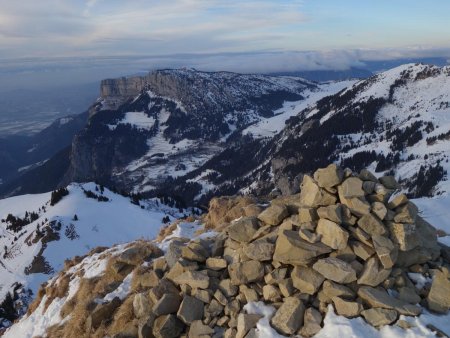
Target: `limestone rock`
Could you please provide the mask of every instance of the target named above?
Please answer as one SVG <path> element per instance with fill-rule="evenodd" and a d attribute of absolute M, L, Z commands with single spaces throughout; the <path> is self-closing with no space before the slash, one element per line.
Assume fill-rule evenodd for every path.
<path fill-rule="evenodd" d="M 299 299 L 295 297 L 287 297 L 284 301 L 280 308 L 277 311 L 271 321 L 273 327 L 282 334 L 290 336 L 297 332 L 303 324 L 303 319 L 305 308 L 303 302 Z"/>
<path fill-rule="evenodd" d="M 322 237 L 321 235 L 306 229 L 301 229 L 300 228 L 299 233 L 300 238 L 310 243 L 316 243 L 320 241 Z"/>
<path fill-rule="evenodd" d="M 450 306 L 450 282 L 447 276 L 442 272 L 436 269 L 433 279 L 432 286 L 427 298 L 428 306 L 430 310 L 440 313 L 445 313 L 449 310 Z"/>
<path fill-rule="evenodd" d="M 396 262 L 398 255 L 398 249 L 390 239 L 384 236 L 376 235 L 372 237 L 374 246 L 376 253 L 382 264 L 385 269 L 389 269 L 393 267 Z"/>
<path fill-rule="evenodd" d="M 361 314 L 368 323 L 375 327 L 386 325 L 390 325 L 397 319 L 398 315 L 397 311 L 391 309 L 377 308 L 373 308 L 362 311 Z"/>
<path fill-rule="evenodd" d="M 358 316 L 361 312 L 363 310 L 363 306 L 359 303 L 351 301 L 347 301 L 339 297 L 334 297 L 332 300 L 334 304 L 337 314 L 344 316 L 348 318 L 352 318 Z"/>
<path fill-rule="evenodd" d="M 343 182 L 340 187 L 342 196 L 346 198 L 359 197 L 363 197 L 365 194 L 363 189 L 362 188 L 362 184 L 363 184 L 362 180 L 356 177 L 350 177 L 343 181 Z"/>
<path fill-rule="evenodd" d="M 349 233 L 337 224 L 329 220 L 325 219 L 320 219 L 317 226 L 316 231 L 317 234 L 321 235 L 321 242 L 326 245 L 334 249 L 343 249 L 347 246 L 347 242 L 349 237 Z"/>
<path fill-rule="evenodd" d="M 292 281 L 293 285 L 296 289 L 300 290 L 301 293 L 305 293 L 311 295 L 315 294 L 318 290 L 322 284 L 325 278 L 319 273 L 308 267 L 296 266 L 293 270 L 291 274 Z"/>
<path fill-rule="evenodd" d="M 185 272 L 174 279 L 174 282 L 180 285 L 181 284 L 187 284 L 194 288 L 207 289 L 209 285 L 209 278 L 207 274 L 203 272 L 199 271 L 187 271 Z"/>
<path fill-rule="evenodd" d="M 375 257 L 371 257 L 365 262 L 363 270 L 358 279 L 358 284 L 373 286 L 373 287 L 377 286 L 387 279 L 391 273 L 391 269 L 385 269 L 381 268 L 378 259 Z"/>
<path fill-rule="evenodd" d="M 320 218 L 326 219 L 334 222 L 338 224 L 342 223 L 343 218 L 342 215 L 342 208 L 340 204 L 335 204 L 337 205 L 332 205 L 324 207 L 321 207 L 317 209 L 317 213 Z"/>
<path fill-rule="evenodd" d="M 201 301 L 196 298 L 189 296 L 184 296 L 183 300 L 177 313 L 178 318 L 179 318 L 186 324 L 190 325 L 194 321 L 202 319 L 204 314 L 204 305 Z"/>
<path fill-rule="evenodd" d="M 383 176 L 379 178 L 379 181 L 388 189 L 398 189 L 400 186 L 396 180 L 394 176 Z"/>
<path fill-rule="evenodd" d="M 90 319 L 92 327 L 96 328 L 100 326 L 102 322 L 108 320 L 113 317 L 113 315 L 116 310 L 121 304 L 121 300 L 117 297 L 116 296 L 113 300 L 107 303 L 102 304 L 98 304 L 91 314 Z"/>
<path fill-rule="evenodd" d="M 400 206 L 407 204 L 409 200 L 405 194 L 400 194 L 396 196 L 388 203 L 388 207 L 391 209 L 395 209 Z"/>
<path fill-rule="evenodd" d="M 378 180 L 375 175 L 368 170 L 366 169 L 362 169 L 360 172 L 359 176 L 358 176 L 361 180 L 366 181 L 378 182 Z"/>
<path fill-rule="evenodd" d="M 343 179 L 344 174 L 342 169 L 335 164 L 331 164 L 325 168 L 318 169 L 314 174 L 314 178 L 319 186 L 323 188 L 330 188 L 335 186 L 341 183 Z"/>
<path fill-rule="evenodd" d="M 167 293 L 162 296 L 157 303 L 155 303 L 152 310 L 155 315 L 158 316 L 165 315 L 177 312 L 179 308 L 181 301 L 181 299 L 179 295 L 174 293 Z"/>
<path fill-rule="evenodd" d="M 356 272 L 351 265 L 339 259 L 331 257 L 319 260 L 313 265 L 313 269 L 318 272 L 327 279 L 331 280 L 335 282 L 344 284 L 353 282 L 357 279 Z"/>
<path fill-rule="evenodd" d="M 211 257 L 206 260 L 206 264 L 207 268 L 212 270 L 216 270 L 216 271 L 225 269 L 227 267 L 227 263 L 225 259 L 221 258 L 211 258 Z"/>
<path fill-rule="evenodd" d="M 419 246 L 420 244 L 420 240 L 418 237 L 415 224 L 411 224 L 397 223 L 390 222 L 388 224 L 393 240 L 398 244 L 401 251 L 409 251 Z"/>
<path fill-rule="evenodd" d="M 383 235 L 387 232 L 385 227 L 381 221 L 375 216 L 372 214 L 368 213 L 368 214 L 362 216 L 357 222 L 358 226 L 368 234 L 372 236 L 377 235 Z"/>
<path fill-rule="evenodd" d="M 253 260 L 260 261 L 267 261 L 272 260 L 273 254 L 275 249 L 275 245 L 263 239 L 261 239 L 251 243 L 244 247 L 243 251 L 246 256 Z"/>
<path fill-rule="evenodd" d="M 370 204 L 366 201 L 364 197 L 357 197 L 347 198 L 343 195 L 342 186 L 339 186 L 338 189 L 339 198 L 341 203 L 346 206 L 350 210 L 352 214 L 357 215 L 355 216 L 360 217 L 369 213 L 371 208 Z"/>
<path fill-rule="evenodd" d="M 241 242 L 249 242 L 252 238 L 259 227 L 259 223 L 257 217 L 244 217 L 232 223 L 227 229 L 230 238 L 236 241 Z"/>
<path fill-rule="evenodd" d="M 258 217 L 260 220 L 269 225 L 277 225 L 281 223 L 285 218 L 289 216 L 289 213 L 287 208 L 283 205 L 272 204 L 272 205 L 265 209 Z"/>
<path fill-rule="evenodd" d="M 195 320 L 190 325 L 188 337 L 191 338 L 195 338 L 199 337 L 208 336 L 208 337 L 214 334 L 214 330 L 207 325 L 204 325 L 201 320 Z"/>
<path fill-rule="evenodd" d="M 245 284 L 258 281 L 264 278 L 264 267 L 260 262 L 251 260 L 239 263 L 234 263 L 228 266 L 228 270 L 231 280 L 232 284 L 236 285 Z"/>
<path fill-rule="evenodd" d="M 174 315 L 170 314 L 168 315 L 160 316 L 155 320 L 153 328 L 153 333 L 156 338 L 174 338 L 180 336 L 184 329 L 184 324 Z"/>
<path fill-rule="evenodd" d="M 138 318 L 148 317 L 150 314 L 150 310 L 151 312 L 152 305 L 146 293 L 139 293 L 134 296 L 133 303 L 133 309 L 135 317 Z"/>
<path fill-rule="evenodd" d="M 347 299 L 352 299 L 355 297 L 355 293 L 349 288 L 343 285 L 332 282 L 333 281 L 326 280 L 323 284 L 322 292 L 326 295 L 329 300 L 333 299 L 335 297 L 341 297 Z"/>
<path fill-rule="evenodd" d="M 300 331 L 300 335 L 303 337 L 311 337 L 318 333 L 321 329 L 322 316 L 319 311 L 312 307 L 310 307 L 305 310 L 304 317 L 304 325 Z"/>
<path fill-rule="evenodd" d="M 305 265 L 311 262 L 317 256 L 331 252 L 331 248 L 321 243 L 310 243 L 301 239 L 298 233 L 294 231 L 284 230 L 280 234 L 277 240 L 273 259 L 284 264 L 301 265 Z"/>
<path fill-rule="evenodd" d="M 361 286 L 358 291 L 358 296 L 371 306 L 375 308 L 379 308 L 392 309 L 398 312 L 403 315 L 412 316 L 418 316 L 421 312 L 421 308 L 417 306 L 409 304 L 408 303 L 389 296 L 387 292 L 383 290 L 365 286 Z"/>
<path fill-rule="evenodd" d="M 186 246 L 182 248 L 181 255 L 185 259 L 202 263 L 206 261 L 206 260 L 209 255 L 208 251 L 200 244 L 199 243 L 191 242 Z"/>
<path fill-rule="evenodd" d="M 240 313 L 237 318 L 237 331 L 236 338 L 242 338 L 246 337 L 247 333 L 253 328 L 256 327 L 257 322 L 262 318 L 262 316 L 255 314 L 246 314 Z"/>
<path fill-rule="evenodd" d="M 371 207 L 372 211 L 373 214 L 377 216 L 380 220 L 384 220 L 386 216 L 388 211 L 386 207 L 383 203 L 379 202 L 374 202 Z"/>
<path fill-rule="evenodd" d="M 305 175 L 301 184 L 300 201 L 301 205 L 307 207 L 313 207 L 330 205 L 335 204 L 337 198 L 333 195 L 320 188 L 314 180 L 309 176 Z"/>
<path fill-rule="evenodd" d="M 408 202 L 407 204 L 401 206 L 396 209 L 395 208 L 396 213 L 394 219 L 395 222 L 400 223 L 415 223 L 418 212 L 418 208 L 412 202 Z"/>
<path fill-rule="evenodd" d="M 316 209 L 312 208 L 300 208 L 298 212 L 298 220 L 299 224 L 304 223 L 313 222 L 317 221 L 319 217 L 318 217 Z"/>
<path fill-rule="evenodd" d="M 351 243 L 351 247 L 353 251 L 357 256 L 366 261 L 367 260 L 375 253 L 374 249 L 367 245 L 363 243 L 358 241 L 355 241 Z"/>

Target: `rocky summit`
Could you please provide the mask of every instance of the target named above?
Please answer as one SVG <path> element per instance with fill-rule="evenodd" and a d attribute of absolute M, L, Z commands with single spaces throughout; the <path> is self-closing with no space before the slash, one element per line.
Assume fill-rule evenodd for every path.
<path fill-rule="evenodd" d="M 272 328 L 282 335 L 311 337 L 320 331 L 326 314 L 333 308 L 336 314 L 350 318 L 360 317 L 376 328 L 386 325 L 406 326 L 399 316 L 419 316 L 425 308 L 432 312 L 445 313 L 450 309 L 450 248 L 438 243 L 436 229 L 421 217 L 417 207 L 404 195 L 397 193 L 399 186 L 393 177 L 388 176 L 377 178 L 365 169 L 358 174 L 332 164 L 315 172 L 312 176 L 304 176 L 299 194 L 272 199 L 241 197 L 216 198 L 211 201 L 209 214 L 203 218 L 207 231 L 191 239 L 172 236 L 159 243 L 136 241 L 115 251 L 100 249 L 86 257 L 67 262 L 65 270 L 41 288 L 38 298 L 29 310 L 29 319 L 36 312 L 54 311 L 62 320 L 46 328 L 49 337 L 241 337 L 257 337 L 259 332 L 256 327 L 264 315 L 249 311 L 249 305 L 262 302 L 275 308 L 273 314 L 267 317 Z M 103 274 L 95 277 L 86 265 L 104 266 Z M 57 312 L 56 300 L 62 300 L 63 304 Z M 93 264 L 94 258 L 103 259 Z M 13 334 L 14 328 L 6 334 Z"/>

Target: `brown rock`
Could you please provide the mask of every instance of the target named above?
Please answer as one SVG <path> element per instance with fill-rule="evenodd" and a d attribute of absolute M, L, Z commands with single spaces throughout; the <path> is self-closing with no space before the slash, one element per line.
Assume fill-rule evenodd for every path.
<path fill-rule="evenodd" d="M 375 253 L 375 250 L 369 246 L 363 243 L 358 241 L 355 241 L 351 243 L 351 247 L 353 251 L 357 256 L 366 261 L 369 258 Z"/>
<path fill-rule="evenodd" d="M 323 286 L 322 290 L 325 296 L 330 300 L 335 297 L 340 297 L 348 299 L 352 299 L 355 297 L 355 293 L 349 288 L 343 285 L 338 284 L 328 280 L 326 280 L 323 284 Z"/>
<path fill-rule="evenodd" d="M 395 213 L 394 221 L 398 223 L 415 223 L 417 214 L 418 214 L 418 207 L 411 202 L 409 202 L 406 204 L 401 206 L 396 209 L 395 208 L 396 215 Z"/>
<path fill-rule="evenodd" d="M 397 319 L 398 315 L 397 311 L 390 309 L 377 308 L 373 308 L 371 309 L 365 310 L 361 312 L 361 314 L 367 322 L 371 325 L 375 327 L 377 327 L 385 325 L 389 325 L 391 324 Z"/>
<path fill-rule="evenodd" d="M 325 168 L 318 169 L 314 174 L 314 178 L 319 186 L 323 188 L 330 188 L 335 186 L 341 183 L 343 179 L 344 174 L 342 169 L 335 164 L 331 164 Z"/>
<path fill-rule="evenodd" d="M 317 256 L 331 252 L 331 248 L 321 243 L 317 243 L 313 244 L 301 239 L 298 233 L 294 231 L 284 230 L 280 234 L 276 242 L 276 245 L 273 260 L 284 264 L 301 265 L 305 265 L 311 262 Z"/>
<path fill-rule="evenodd" d="M 177 312 L 179 308 L 181 301 L 181 299 L 179 295 L 174 293 L 167 293 L 162 296 L 157 303 L 155 303 L 152 309 L 153 313 L 157 316 L 165 315 Z"/>
<path fill-rule="evenodd" d="M 209 286 L 209 279 L 208 275 L 204 272 L 198 271 L 186 271 L 174 279 L 174 282 L 179 285 L 182 284 L 187 284 L 194 288 L 207 289 Z"/>
<path fill-rule="evenodd" d="M 380 220 L 384 220 L 387 214 L 387 209 L 384 203 L 378 202 L 373 202 L 372 205 L 372 213 L 377 216 Z"/>
<path fill-rule="evenodd" d="M 315 294 L 318 290 L 324 281 L 324 277 L 319 273 L 308 267 L 296 266 L 293 270 L 291 274 L 292 282 L 294 287 L 304 293 L 311 295 Z"/>
<path fill-rule="evenodd" d="M 360 172 L 359 177 L 361 180 L 366 181 L 378 182 L 378 180 L 375 175 L 368 170 L 366 169 L 362 169 Z"/>
<path fill-rule="evenodd" d="M 377 235 L 383 235 L 387 233 L 386 229 L 383 224 L 377 217 L 372 214 L 369 213 L 361 217 L 357 222 L 358 226 L 368 234 L 372 236 Z"/>
<path fill-rule="evenodd" d="M 305 308 L 303 302 L 299 299 L 295 297 L 287 297 L 284 301 L 280 308 L 277 311 L 271 321 L 272 326 L 281 333 L 285 335 L 292 335 L 299 330 L 299 329 L 303 324 L 303 319 Z"/>
<path fill-rule="evenodd" d="M 300 238 L 310 243 L 316 243 L 320 241 L 322 237 L 321 235 L 306 229 L 301 229 L 300 228 L 299 233 Z"/>
<path fill-rule="evenodd" d="M 390 276 L 391 269 L 385 269 L 381 268 L 378 259 L 375 257 L 371 257 L 365 262 L 363 270 L 358 279 L 358 284 L 373 286 L 377 286 L 386 280 Z"/>
<path fill-rule="evenodd" d="M 316 231 L 317 234 L 321 235 L 321 242 L 330 247 L 334 249 L 343 249 L 347 246 L 347 242 L 349 237 L 349 233 L 337 224 L 333 222 L 326 219 L 320 219 L 317 226 Z"/>
<path fill-rule="evenodd" d="M 349 301 L 347 301 L 339 297 L 334 297 L 332 300 L 334 304 L 337 314 L 344 316 L 348 318 L 353 318 L 359 315 L 363 309 L 363 307 L 360 303 Z"/>
<path fill-rule="evenodd" d="M 313 265 L 313 269 L 318 272 L 327 279 L 334 281 L 338 283 L 350 283 L 356 280 L 356 273 L 351 265 L 339 259 L 331 257 L 319 260 Z"/>
<path fill-rule="evenodd" d="M 398 249 L 390 239 L 383 236 L 375 235 L 372 237 L 374 246 L 376 253 L 382 264 L 385 269 L 389 269 L 393 267 L 396 262 L 398 255 Z"/>
<path fill-rule="evenodd" d="M 320 218 L 329 220 L 334 222 L 338 224 L 341 224 L 343 219 L 342 214 L 342 208 L 340 204 L 335 204 L 337 205 L 332 205 L 324 207 L 321 207 L 317 209 L 317 213 Z"/>
<path fill-rule="evenodd" d="M 391 234 L 392 239 L 398 244 L 401 251 L 409 251 L 419 246 L 420 244 L 420 240 L 418 237 L 415 224 L 411 224 L 397 223 L 389 222 L 388 224 Z"/>
<path fill-rule="evenodd" d="M 313 222 L 317 221 L 319 217 L 318 218 L 317 212 L 315 208 L 300 208 L 298 214 L 298 220 L 299 224 L 304 223 Z"/>
<path fill-rule="evenodd" d="M 184 324 L 178 319 L 177 319 L 175 315 L 170 314 L 168 315 L 161 316 L 155 319 L 153 330 L 153 335 L 157 338 L 174 338 L 180 336 L 184 329 Z"/>
<path fill-rule="evenodd" d="M 421 308 L 417 306 L 409 304 L 408 303 L 394 298 L 388 295 L 388 293 L 382 289 L 376 289 L 371 287 L 365 286 L 361 286 L 358 291 L 358 296 L 371 306 L 375 308 L 380 308 L 391 309 L 395 310 L 401 314 L 409 316 L 418 316 L 421 312 Z"/>
<path fill-rule="evenodd" d="M 264 267 L 260 262 L 251 260 L 246 262 L 238 263 L 234 263 L 228 266 L 228 270 L 231 280 L 232 284 L 236 285 L 245 284 L 258 281 L 264 278 Z"/>
<path fill-rule="evenodd" d="M 371 208 L 369 203 L 366 201 L 364 197 L 357 197 L 347 198 L 343 195 L 342 186 L 339 186 L 338 189 L 339 198 L 341 203 L 346 206 L 350 210 L 352 214 L 357 215 L 355 216 L 360 217 L 369 213 Z"/>
<path fill-rule="evenodd" d="M 204 325 L 201 320 L 196 320 L 191 323 L 191 324 L 189 328 L 189 332 L 188 336 L 189 338 L 206 337 L 210 337 L 214 332 L 214 330 L 207 325 Z"/>
<path fill-rule="evenodd" d="M 308 207 L 313 207 L 331 205 L 336 203 L 336 197 L 331 194 L 320 188 L 314 180 L 309 176 L 305 175 L 301 184 L 300 201 L 301 205 Z"/>
<path fill-rule="evenodd" d="M 311 307 L 307 309 L 306 310 L 304 314 L 304 325 L 300 331 L 300 335 L 303 337 L 311 337 L 318 333 L 321 329 L 322 316 L 319 311 L 312 307 Z"/>
<path fill-rule="evenodd" d="M 225 269 L 227 266 L 228 265 L 225 259 L 219 258 L 211 258 L 211 257 L 206 260 L 206 264 L 207 268 L 213 270 L 217 271 Z"/>
<path fill-rule="evenodd" d="M 288 210 L 285 205 L 280 205 L 272 204 L 260 214 L 259 214 L 258 218 L 265 223 L 269 225 L 277 225 L 281 223 L 285 218 L 289 216 L 289 214 Z"/>
<path fill-rule="evenodd" d="M 253 260 L 260 261 L 267 261 L 272 260 L 273 254 L 275 249 L 275 245 L 263 239 L 261 239 L 251 243 L 244 247 L 243 252 L 247 257 Z"/>
<path fill-rule="evenodd" d="M 257 322 L 262 318 L 262 316 L 255 314 L 245 314 L 241 313 L 238 315 L 237 322 L 237 331 L 236 338 L 242 338 L 246 337 L 247 333 L 253 328 L 256 327 Z"/>
<path fill-rule="evenodd" d="M 362 180 L 356 177 L 350 177 L 343 181 L 343 182 L 340 187 L 341 189 L 341 195 L 346 198 L 359 197 L 363 197 L 365 194 L 363 189 L 362 188 Z"/>
<path fill-rule="evenodd" d="M 396 189 L 400 188 L 400 187 L 399 183 L 396 180 L 394 176 L 383 176 L 379 178 L 379 181 L 388 189 Z"/>
<path fill-rule="evenodd" d="M 190 325 L 194 321 L 202 319 L 204 314 L 204 305 L 201 301 L 196 298 L 189 296 L 184 296 L 183 300 L 181 304 L 177 313 L 178 318 L 182 320 L 186 324 Z"/>
<path fill-rule="evenodd" d="M 388 203 L 388 207 L 391 209 L 395 209 L 400 206 L 407 204 L 409 200 L 405 194 L 400 194 L 396 196 Z"/>
<path fill-rule="evenodd" d="M 230 238 L 236 241 L 241 242 L 249 242 L 252 238 L 259 227 L 259 223 L 257 217 L 244 217 L 232 223 L 227 229 Z"/>
<path fill-rule="evenodd" d="M 442 272 L 436 269 L 434 274 L 431 288 L 427 298 L 428 308 L 433 311 L 440 313 L 445 313 L 449 310 L 450 306 L 450 282 L 447 275 Z"/>

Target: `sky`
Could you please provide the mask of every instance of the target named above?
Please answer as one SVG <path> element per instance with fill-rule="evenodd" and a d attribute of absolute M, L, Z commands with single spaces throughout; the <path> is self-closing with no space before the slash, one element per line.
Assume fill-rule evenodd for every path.
<path fill-rule="evenodd" d="M 0 0 L 0 59 L 10 59 L 36 57 L 78 57 L 138 55 L 164 56 L 178 54 L 276 53 L 314 53 L 315 57 L 331 58 L 348 54 L 366 57 L 396 56 L 447 53 L 450 46 L 450 27 L 448 20 L 450 0 L 290 0 L 132 0 Z"/>

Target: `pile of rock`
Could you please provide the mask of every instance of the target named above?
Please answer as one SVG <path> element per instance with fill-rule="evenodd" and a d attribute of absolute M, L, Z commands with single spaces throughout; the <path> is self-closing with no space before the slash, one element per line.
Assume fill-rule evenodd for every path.
<path fill-rule="evenodd" d="M 300 335 L 308 338 L 319 331 L 328 308 L 332 304 L 337 314 L 350 318 L 360 316 L 375 327 L 395 323 L 400 315 L 418 316 L 423 306 L 435 312 L 446 312 L 450 308 L 449 249 L 437 242 L 436 230 L 418 215 L 418 208 L 403 194 L 394 195 L 399 186 L 393 177 L 387 176 L 378 179 L 366 169 L 357 174 L 330 164 L 327 168 L 317 170 L 312 177 L 304 175 L 300 194 L 275 199 L 267 206 L 246 203 L 237 209 L 235 204 L 229 203 L 238 219 L 219 226 L 222 230 L 216 237 L 194 240 L 179 238 L 172 241 L 164 255 L 143 266 L 136 263 L 126 273 L 133 270 L 133 292 L 125 302 L 132 302 L 133 326 L 120 336 L 159 337 L 256 337 L 255 326 L 262 316 L 246 313 L 243 306 L 248 303 L 261 301 L 277 309 L 269 324 L 276 330 L 286 336 Z M 95 320 L 93 311 L 88 322 L 96 324 L 88 328 L 90 334 L 101 327 L 107 333 L 113 313 Z M 120 309 L 120 303 L 117 299 L 96 308 Z M 221 210 L 221 218 L 225 219 L 226 211 Z"/>

